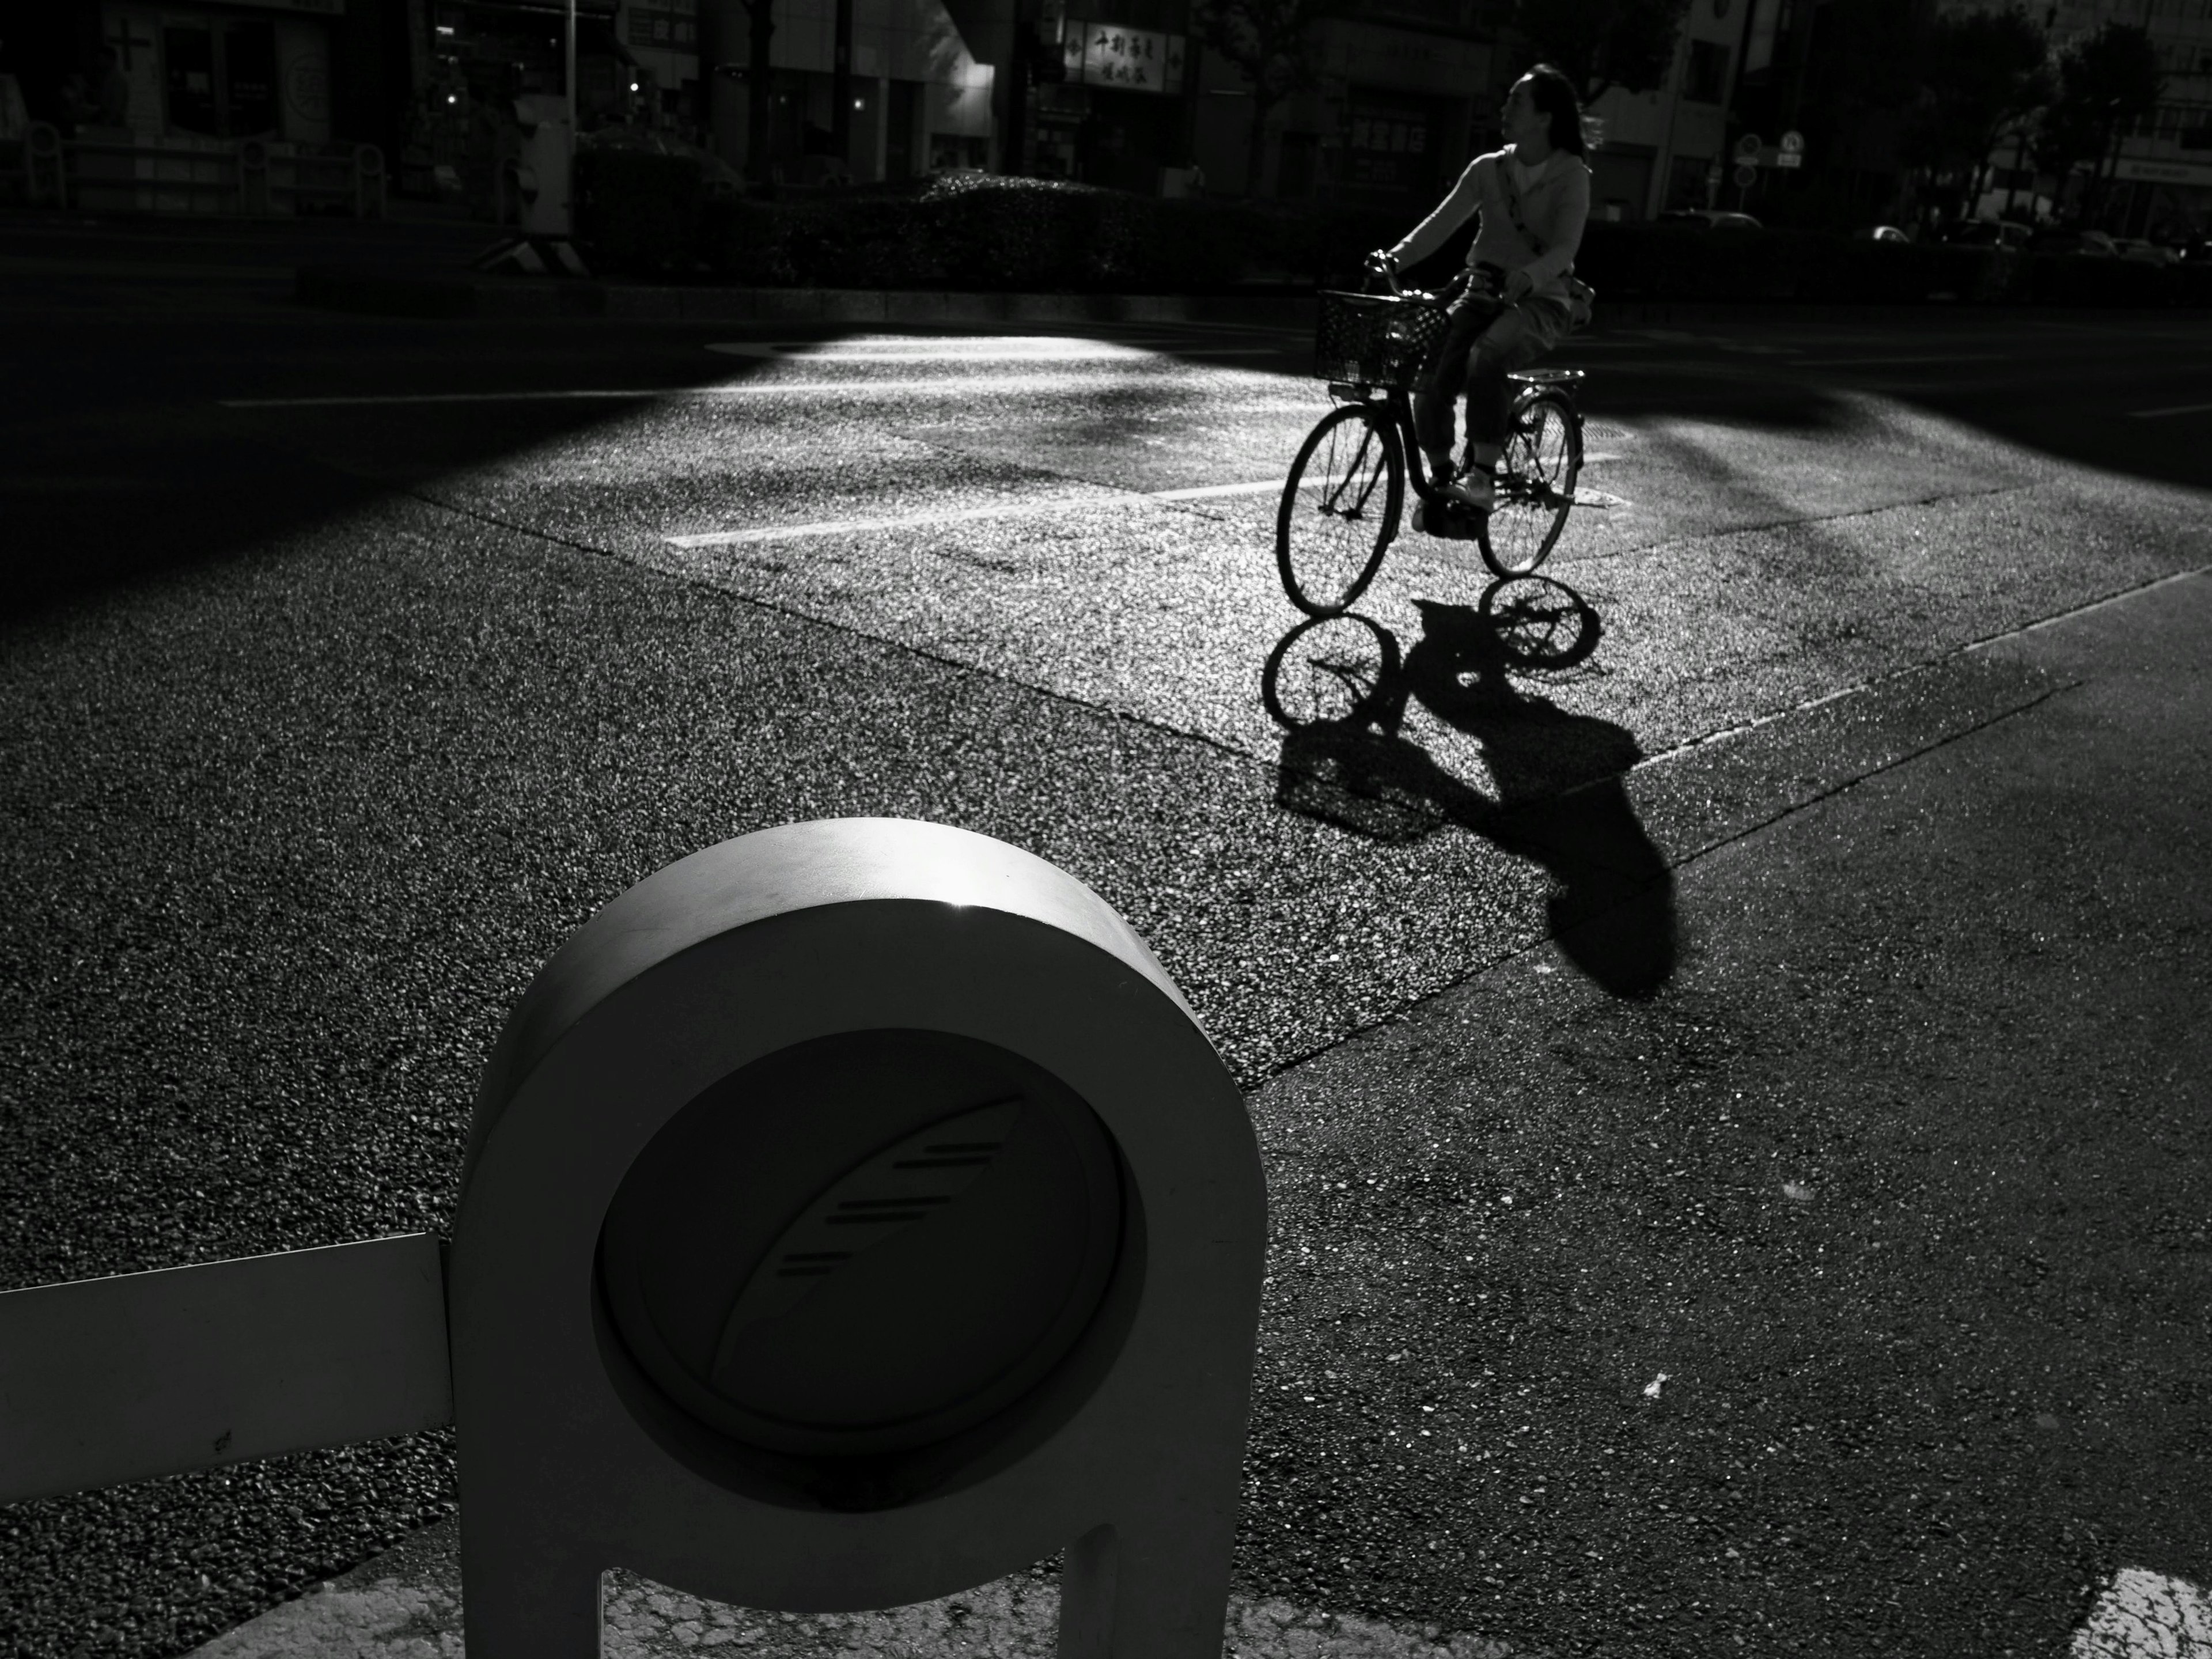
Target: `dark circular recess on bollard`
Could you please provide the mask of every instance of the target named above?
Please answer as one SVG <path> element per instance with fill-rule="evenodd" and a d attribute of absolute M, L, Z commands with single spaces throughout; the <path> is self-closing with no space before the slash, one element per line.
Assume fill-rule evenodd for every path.
<path fill-rule="evenodd" d="M 938 1031 L 879 1030 L 827 1036 L 769 1054 L 718 1081 L 680 1109 L 636 1158 L 607 1211 L 599 1249 L 600 1307 L 623 1352 L 665 1402 L 773 1479 L 839 1507 L 872 1507 L 908 1498 L 923 1468 L 941 1480 L 948 1447 L 964 1462 L 988 1448 L 994 1419 L 1014 1427 L 1023 1402 L 1068 1361 L 1097 1322 L 1125 1257 L 1125 1185 L 1113 1140 L 1090 1106 L 1051 1073 L 996 1045 Z"/>

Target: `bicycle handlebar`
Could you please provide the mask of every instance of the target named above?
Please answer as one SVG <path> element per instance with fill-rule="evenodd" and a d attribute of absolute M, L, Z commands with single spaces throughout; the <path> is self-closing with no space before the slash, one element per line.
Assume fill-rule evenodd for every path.
<path fill-rule="evenodd" d="M 1370 282 L 1378 277 L 1386 284 L 1389 297 L 1411 299 L 1433 305 L 1445 304 L 1462 293 L 1470 284 L 1476 272 L 1471 269 L 1458 271 L 1437 290 L 1427 291 L 1406 289 L 1399 281 L 1395 263 L 1380 253 L 1369 255 L 1364 263 Z M 1486 266 L 1482 270 L 1495 294 L 1497 280 Z"/>

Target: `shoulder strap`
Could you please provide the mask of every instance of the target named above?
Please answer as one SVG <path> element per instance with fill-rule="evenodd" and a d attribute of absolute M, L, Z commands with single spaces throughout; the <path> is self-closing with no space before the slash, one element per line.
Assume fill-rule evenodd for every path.
<path fill-rule="evenodd" d="M 1501 193 L 1508 215 L 1517 231 L 1540 258 L 1545 252 L 1545 245 L 1530 230 L 1525 222 L 1519 191 L 1512 173 L 1512 159 L 1501 159 L 1496 165 Z"/>

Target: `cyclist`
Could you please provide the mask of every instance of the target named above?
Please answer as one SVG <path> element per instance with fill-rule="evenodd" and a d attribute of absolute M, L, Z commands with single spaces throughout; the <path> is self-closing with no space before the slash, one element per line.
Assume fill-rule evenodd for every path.
<path fill-rule="evenodd" d="M 1474 213 L 1480 222 L 1468 257 L 1470 283 L 1450 308 L 1446 331 L 1413 391 L 1414 426 L 1433 474 L 1462 505 L 1486 512 L 1494 503 L 1494 468 L 1500 454 L 1509 399 L 1507 374 L 1534 362 L 1553 348 L 1571 325 L 1573 301 L 1567 283 L 1588 216 L 1591 185 L 1579 105 L 1572 83 L 1558 69 L 1540 63 L 1513 85 L 1501 115 L 1505 148 L 1474 158 L 1443 201 L 1398 244 L 1370 258 L 1393 272 L 1429 256 Z M 1467 467 L 1453 467 L 1455 406 L 1463 388 L 1468 401 Z"/>

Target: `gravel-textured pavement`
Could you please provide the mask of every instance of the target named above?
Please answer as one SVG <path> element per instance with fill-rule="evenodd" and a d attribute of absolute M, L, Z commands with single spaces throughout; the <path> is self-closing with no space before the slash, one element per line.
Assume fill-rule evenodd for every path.
<path fill-rule="evenodd" d="M 1153 944 L 1249 1090 L 1268 1164 L 1274 1234 L 1238 1586 L 1244 1598 L 1565 1654 L 2050 1652 L 2118 1568 L 2207 1574 L 2204 1237 L 2205 726 L 2203 495 L 2057 465 L 1867 393 L 1825 397 L 1814 425 L 1696 412 L 1616 418 L 1592 477 L 1621 502 L 1552 569 L 1603 623 L 1594 655 L 1552 674 L 1504 669 L 1468 611 L 1482 584 L 1445 554 L 1395 555 L 1369 611 L 1405 659 L 1403 716 L 1391 730 L 1284 733 L 1260 708 L 1260 668 L 1294 620 L 1265 565 L 1265 495 L 1164 506 L 1133 494 L 1267 477 L 1315 406 L 1311 386 L 1194 354 L 1182 365 L 1059 368 L 1027 392 L 957 365 L 894 395 L 731 392 L 623 407 L 191 405 L 189 429 L 240 479 L 258 460 L 327 510 L 273 520 L 250 543 L 7 623 L 0 657 L 0 905 L 9 967 L 0 994 L 0 1281 L 16 1285 L 446 1224 L 475 1073 L 510 1002 L 561 939 L 620 889 L 684 853 L 769 823 L 856 812 L 942 818 L 1028 847 L 1091 884 Z M 25 1655 L 178 1653 L 341 1571 L 450 1507 L 450 1437 L 433 1435 L 15 1506 L 0 1516 L 0 1630 Z M 926 509 L 1022 506 L 988 520 L 746 542 L 713 538 Z M 1112 500 L 1042 529 L 1024 503 L 1047 492 Z"/>

